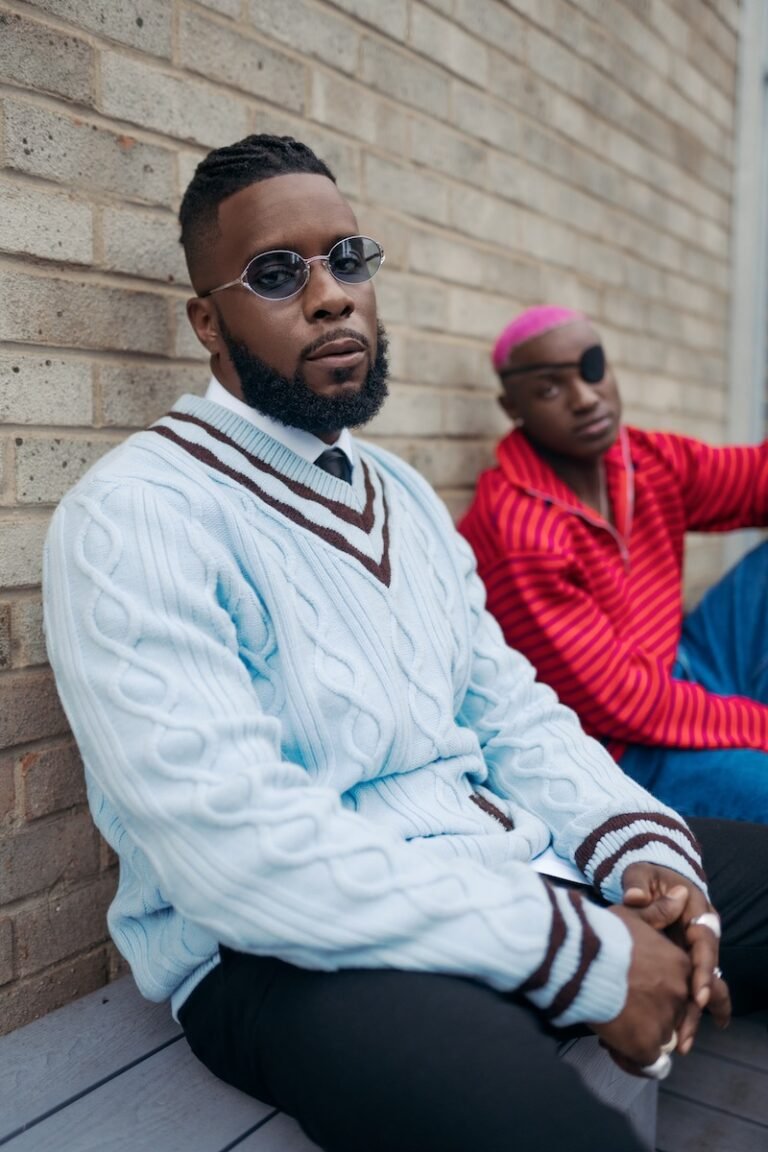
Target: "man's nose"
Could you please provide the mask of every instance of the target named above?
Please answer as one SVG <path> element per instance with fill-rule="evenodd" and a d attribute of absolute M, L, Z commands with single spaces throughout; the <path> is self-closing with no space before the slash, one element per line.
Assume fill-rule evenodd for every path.
<path fill-rule="evenodd" d="M 585 410 L 594 407 L 599 399 L 594 386 L 584 381 L 578 376 L 574 376 L 570 382 L 569 391 L 569 399 L 571 408 L 575 411 Z"/>
<path fill-rule="evenodd" d="M 309 279 L 303 293 L 303 305 L 308 319 L 341 318 L 349 317 L 354 310 L 354 301 L 346 286 L 335 278 L 330 271 L 326 261 L 317 260 L 310 263 Z"/>

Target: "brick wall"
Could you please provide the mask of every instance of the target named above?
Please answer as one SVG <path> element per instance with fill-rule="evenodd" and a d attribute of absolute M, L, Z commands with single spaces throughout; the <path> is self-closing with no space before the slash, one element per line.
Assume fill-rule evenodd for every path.
<path fill-rule="evenodd" d="M 254 130 L 289 132 L 307 140 L 332 164 L 362 223 L 387 249 L 387 266 L 377 281 L 381 310 L 391 332 L 395 383 L 391 400 L 370 431 L 424 471 L 458 513 L 502 428 L 487 351 L 494 334 L 518 307 L 547 300 L 583 307 L 597 320 L 618 369 L 630 419 L 719 439 L 723 433 L 730 199 L 738 20 L 738 0 L 301 0 L 0 0 L 0 661 L 0 1032 L 107 980 L 117 965 L 103 928 L 115 865 L 88 822 L 79 763 L 45 663 L 39 591 L 41 543 L 54 504 L 80 473 L 112 444 L 166 410 L 179 391 L 203 386 L 206 368 L 183 315 L 187 289 L 174 212 L 194 165 L 206 150 Z M 718 554 L 704 547 L 693 556 L 699 581 L 711 572 Z"/>

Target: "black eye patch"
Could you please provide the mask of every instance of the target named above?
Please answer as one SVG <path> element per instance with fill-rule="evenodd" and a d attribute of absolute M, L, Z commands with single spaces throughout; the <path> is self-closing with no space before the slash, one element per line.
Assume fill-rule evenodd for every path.
<path fill-rule="evenodd" d="M 606 367 L 605 357 L 603 347 L 598 344 L 586 348 L 577 362 L 545 363 L 529 364 L 500 370 L 501 379 L 516 376 L 571 369 L 576 369 L 583 381 L 592 384 L 598 384 L 604 379 Z"/>

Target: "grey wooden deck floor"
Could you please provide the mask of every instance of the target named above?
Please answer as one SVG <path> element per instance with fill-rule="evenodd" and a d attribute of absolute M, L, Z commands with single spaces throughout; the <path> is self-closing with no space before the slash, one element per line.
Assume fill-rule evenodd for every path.
<path fill-rule="evenodd" d="M 705 1017 L 694 1051 L 684 1059 L 676 1058 L 672 1074 L 662 1085 L 658 1108 L 657 1152 L 768 1152 L 768 1011 L 748 1017 L 735 1018 L 725 1032 L 719 1033 Z"/>
<path fill-rule="evenodd" d="M 5 1152 L 310 1152 L 314 1149 L 291 1119 L 213 1079 L 192 1056 L 165 1006 L 150 1006 L 140 999 L 131 981 L 125 979 L 0 1040 L 0 1144 Z M 664 1085 L 659 1107 L 658 1152 L 768 1152 L 768 1015 L 739 1020 L 723 1035 L 706 1026 L 694 1054 L 676 1062 L 675 1072 Z"/>

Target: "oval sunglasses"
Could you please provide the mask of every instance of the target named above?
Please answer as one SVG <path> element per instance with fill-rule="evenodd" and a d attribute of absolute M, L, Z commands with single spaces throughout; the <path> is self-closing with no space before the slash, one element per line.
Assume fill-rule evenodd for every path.
<path fill-rule="evenodd" d="M 199 294 L 204 298 L 239 284 L 258 297 L 268 300 L 287 300 L 299 294 L 308 283 L 312 263 L 321 262 L 339 283 L 353 285 L 370 281 L 384 262 L 384 250 L 379 243 L 367 236 L 352 236 L 340 240 L 332 246 L 328 253 L 306 259 L 292 250 L 275 250 L 262 253 L 250 260 L 238 278 Z"/>

